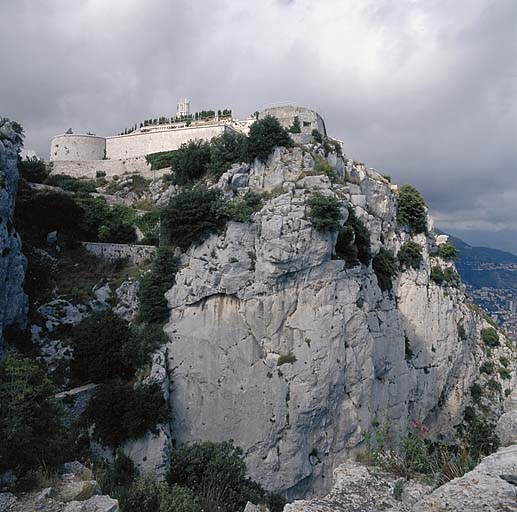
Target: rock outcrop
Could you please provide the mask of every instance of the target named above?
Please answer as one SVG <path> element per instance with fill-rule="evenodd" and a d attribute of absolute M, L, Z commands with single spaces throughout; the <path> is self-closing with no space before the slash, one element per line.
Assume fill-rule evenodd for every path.
<path fill-rule="evenodd" d="M 24 280 L 26 267 L 26 259 L 21 251 L 21 240 L 14 226 L 14 217 L 15 201 L 19 177 L 17 163 L 18 153 L 22 145 L 21 129 L 16 124 L 4 119 L 0 119 L 0 354 L 3 349 L 3 330 L 12 325 L 25 326 L 28 308 L 28 301 L 22 286 Z"/>
<path fill-rule="evenodd" d="M 177 443 L 205 440 L 221 441 L 230 439 L 243 448 L 250 475 L 268 489 L 299 497 L 310 490 L 320 492 L 329 488 L 333 469 L 363 447 L 363 440 L 374 419 L 387 420 L 403 434 L 414 419 L 425 422 L 432 435 L 450 436 L 461 417 L 473 382 L 479 377 L 478 365 L 487 357 L 514 357 L 504 341 L 488 355 L 479 337 L 485 322 L 467 302 L 462 286 L 440 286 L 430 279 L 431 267 L 450 265 L 433 254 L 436 244 L 434 234 L 413 236 L 396 222 L 397 189 L 375 171 L 332 152 L 326 159 L 339 179 L 334 183 L 315 167 L 315 154 L 324 155 L 320 146 L 288 149 L 277 148 L 266 164 L 238 165 L 223 175 L 218 185 L 229 197 L 251 190 L 266 194 L 267 199 L 251 224 L 229 223 L 224 234 L 214 235 L 185 253 L 175 286 L 166 294 L 172 311 L 166 329 L 170 342 L 164 347 L 167 373 L 170 377 L 171 430 Z M 370 232 L 373 256 L 384 246 L 396 254 L 403 243 L 411 239 L 422 248 L 423 260 L 418 270 L 401 271 L 390 292 L 380 290 L 372 264 L 347 268 L 343 260 L 333 259 L 337 233 L 317 231 L 308 218 L 307 200 L 314 192 L 338 198 L 343 204 L 343 223 L 350 207 Z M 503 390 L 511 387 L 516 379 L 514 373 L 511 380 L 499 380 Z M 496 409 L 501 401 L 498 394 L 491 401 Z"/>

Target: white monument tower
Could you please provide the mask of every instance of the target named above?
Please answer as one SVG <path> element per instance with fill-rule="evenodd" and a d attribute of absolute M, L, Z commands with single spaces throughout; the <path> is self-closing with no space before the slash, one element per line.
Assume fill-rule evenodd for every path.
<path fill-rule="evenodd" d="M 180 99 L 177 104 L 177 111 L 176 118 L 180 119 L 186 117 L 190 115 L 190 100 L 186 98 L 182 99 Z"/>

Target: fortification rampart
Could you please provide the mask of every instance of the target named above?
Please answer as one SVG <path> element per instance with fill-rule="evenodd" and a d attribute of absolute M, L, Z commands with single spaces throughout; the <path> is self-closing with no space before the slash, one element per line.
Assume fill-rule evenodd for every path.
<path fill-rule="evenodd" d="M 307 134 L 311 134 L 314 129 L 316 129 L 323 135 L 327 135 L 324 120 L 317 112 L 304 107 L 293 106 L 289 105 L 280 106 L 267 108 L 260 112 L 259 117 L 261 119 L 268 115 L 274 116 L 279 120 L 280 124 L 286 128 L 290 128 L 297 116 L 300 123 L 301 133 Z"/>
<path fill-rule="evenodd" d="M 64 174 L 78 178 L 82 177 L 91 178 L 99 177 L 99 173 L 104 173 L 105 177 L 119 176 L 125 174 L 139 174 L 145 177 L 153 178 L 161 176 L 162 174 L 170 172 L 170 168 L 157 171 L 151 171 L 151 167 L 143 157 L 118 160 L 95 160 L 73 161 L 52 161 L 50 165 L 50 170 L 51 174 Z"/>
<path fill-rule="evenodd" d="M 97 256 L 98 257 L 110 260 L 122 259 L 126 259 L 134 264 L 141 264 L 154 258 L 158 247 L 143 245 L 121 244 L 89 242 L 82 242 L 83 247 L 89 252 Z"/>
<path fill-rule="evenodd" d="M 106 139 L 102 137 L 87 135 L 65 134 L 54 137 L 51 141 L 50 158 L 51 161 L 63 160 L 70 161 L 93 160 L 101 160 L 105 158 L 106 146 Z"/>
<path fill-rule="evenodd" d="M 191 140 L 209 140 L 231 129 L 225 125 L 215 124 L 211 126 L 190 128 L 191 127 L 179 128 L 175 129 L 142 133 L 138 132 L 128 135 L 108 137 L 106 140 L 106 158 L 111 160 L 128 158 L 142 156 L 153 153 L 178 149 L 183 143 L 187 143 Z"/>

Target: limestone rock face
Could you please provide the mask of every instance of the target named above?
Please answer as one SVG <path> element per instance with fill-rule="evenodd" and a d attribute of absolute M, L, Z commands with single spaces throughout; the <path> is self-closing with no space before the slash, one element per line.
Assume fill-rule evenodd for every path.
<path fill-rule="evenodd" d="M 0 353 L 3 347 L 2 334 L 5 328 L 11 325 L 17 324 L 23 328 L 26 324 L 26 320 L 28 308 L 28 301 L 22 287 L 26 269 L 26 259 L 21 251 L 21 240 L 14 227 L 13 223 L 16 193 L 19 177 L 17 165 L 17 154 L 21 147 L 21 137 L 11 122 L 0 119 L 0 284 Z"/>
<path fill-rule="evenodd" d="M 517 444 L 517 389 L 514 389 L 505 401 L 504 406 L 504 412 L 499 419 L 496 428 L 499 439 L 502 446 L 508 446 L 513 444 Z"/>
<path fill-rule="evenodd" d="M 455 479 L 440 487 L 431 494 L 419 502 L 414 508 L 414 512 L 461 512 L 469 510 L 481 510 L 489 512 L 503 511 L 517 511 L 516 483 L 517 467 L 517 444 L 500 450 L 484 459 L 476 468 L 460 478 Z M 513 475 L 513 483 L 508 482 Z"/>
<path fill-rule="evenodd" d="M 277 148 L 266 164 L 256 162 L 250 166 L 234 166 L 217 184 L 229 195 L 238 195 L 250 190 L 267 193 L 265 202 L 251 224 L 229 223 L 224 233 L 214 235 L 185 254 L 173 288 L 166 294 L 172 311 L 166 329 L 170 342 L 164 347 L 166 370 L 170 380 L 171 431 L 178 444 L 202 440 L 222 441 L 230 439 L 243 448 L 250 476 L 270 491 L 284 491 L 289 496 L 299 496 L 310 491 L 321 493 L 329 488 L 333 469 L 364 446 L 364 436 L 375 418 L 388 420 L 403 434 L 413 420 L 423 421 L 433 434 L 449 435 L 461 418 L 471 384 L 479 377 L 478 366 L 486 356 L 478 336 L 484 322 L 466 302 L 463 287 L 440 287 L 429 278 L 432 265 L 445 264 L 432 254 L 437 242 L 433 234 L 411 236 L 396 220 L 397 197 L 390 184 L 373 170 L 332 153 L 327 159 L 339 178 L 335 183 L 317 172 L 311 152 L 298 147 L 290 150 Z M 337 233 L 316 231 L 309 220 L 307 200 L 315 192 L 335 197 L 342 203 L 342 222 L 346 222 L 349 207 L 370 231 L 372 252 L 375 256 L 382 245 L 396 254 L 402 243 L 411 239 L 422 247 L 423 261 L 418 270 L 402 271 L 394 282 L 392 292 L 381 292 L 371 264 L 347 268 L 344 261 L 333 258 Z M 514 357 L 503 342 L 492 356 Z M 515 384 L 514 373 L 511 380 L 501 381 L 503 389 Z M 501 400 L 496 397 L 492 401 L 497 408 Z"/>

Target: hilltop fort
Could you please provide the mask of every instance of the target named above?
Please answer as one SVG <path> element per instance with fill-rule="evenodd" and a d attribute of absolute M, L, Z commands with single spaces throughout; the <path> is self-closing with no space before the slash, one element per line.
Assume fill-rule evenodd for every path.
<path fill-rule="evenodd" d="M 301 143 L 309 142 L 313 130 L 317 130 L 323 135 L 327 135 L 323 118 L 316 112 L 307 108 L 287 105 L 267 108 L 251 117 L 241 120 L 234 118 L 230 110 L 202 112 L 203 115 L 190 114 L 190 100 L 184 99 L 178 102 L 176 116 L 170 119 L 164 118 L 147 121 L 128 133 L 104 137 L 88 133 L 84 134 L 67 133 L 53 137 L 51 141 L 50 158 L 53 174 L 66 174 L 78 177 L 94 177 L 100 173 L 106 176 L 120 175 L 126 173 L 138 173 L 146 175 L 151 172 L 145 157 L 150 154 L 175 150 L 191 140 L 210 140 L 225 133 L 232 132 L 247 134 L 250 126 L 256 119 L 270 115 L 275 116 L 284 127 L 289 128 L 296 122 L 300 132 L 292 135 Z"/>

